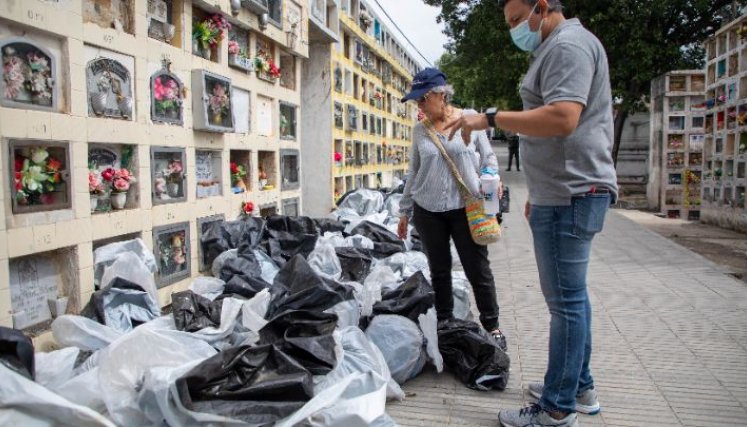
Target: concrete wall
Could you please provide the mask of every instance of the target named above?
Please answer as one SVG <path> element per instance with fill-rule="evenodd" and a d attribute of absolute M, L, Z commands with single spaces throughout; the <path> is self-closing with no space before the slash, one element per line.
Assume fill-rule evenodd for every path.
<path fill-rule="evenodd" d="M 641 112 L 628 117 L 623 130 L 617 163 L 617 176 L 621 191 L 625 194 L 645 194 L 648 178 L 649 140 L 650 128 L 650 118 L 648 112 Z"/>
<path fill-rule="evenodd" d="M 230 15 L 230 0 L 175 1 L 177 35 L 171 45 L 148 37 L 147 1 L 129 2 L 134 5 L 132 35 L 83 21 L 83 0 L 72 0 L 63 2 L 21 1 L 0 1 L 0 40 L 16 37 L 25 37 L 48 49 L 54 57 L 60 75 L 58 108 L 52 111 L 40 111 L 22 107 L 0 107 L 0 202 L 5 206 L 0 211 L 0 326 L 13 326 L 8 266 L 25 256 L 56 254 L 63 250 L 72 260 L 66 268 L 67 283 L 61 289 L 75 304 L 68 305 L 68 312 L 76 312 L 94 293 L 93 248 L 106 241 L 140 236 L 148 247 L 153 248 L 153 232 L 157 227 L 188 223 L 191 267 L 187 278 L 159 289 L 160 304 L 170 304 L 171 293 L 186 289 L 199 273 L 198 248 L 199 239 L 198 220 L 222 214 L 228 221 L 237 218 L 242 201 L 252 201 L 256 207 L 273 203 L 281 211 L 281 200 L 301 197 L 301 190 L 281 191 L 279 177 L 274 188 L 261 191 L 258 187 L 258 151 L 275 152 L 275 167 L 280 168 L 279 149 L 301 149 L 304 131 L 300 128 L 296 140 L 279 139 L 279 102 L 301 105 L 299 77 L 304 58 L 308 57 L 307 4 L 287 1 L 284 13 L 296 6 L 302 11 L 302 31 L 294 47 L 288 46 L 286 29 L 270 25 L 264 30 L 259 28 L 256 16 L 243 8 L 237 16 Z M 274 41 L 276 61 L 283 50 L 296 56 L 296 90 L 285 88 L 278 83 L 261 80 L 256 75 L 228 67 L 227 40 L 222 41 L 215 62 L 192 55 L 191 28 L 193 3 L 211 14 L 221 9 L 230 21 L 251 31 L 251 57 L 258 33 Z M 15 213 L 11 208 L 12 192 L 8 142 L 29 141 L 37 145 L 61 142 L 69 146 L 70 207 L 47 212 Z M 230 78 L 233 86 L 250 92 L 252 111 L 250 129 L 258 128 L 255 107 L 260 96 L 272 99 L 273 135 L 261 136 L 251 129 L 246 133 L 212 133 L 193 130 L 193 97 L 202 95 L 192 89 L 192 72 L 197 68 Z M 88 189 L 88 156 L 91 143 L 132 145 L 136 146 L 138 201 L 128 209 L 101 213 L 91 213 Z M 115 53 L 130 59 L 134 107 L 131 121 L 91 116 L 88 110 L 89 98 L 86 79 L 86 52 L 92 49 Z M 151 196 L 152 183 L 150 150 L 153 145 L 185 149 L 187 178 L 186 201 L 155 205 Z M 180 78 L 186 89 L 183 126 L 155 123 L 151 120 L 151 97 L 150 78 L 165 56 L 171 60 L 171 71 Z M 198 199 L 195 172 L 197 150 L 215 150 L 221 153 L 221 181 L 222 195 Z M 230 150 L 251 151 L 250 192 L 232 194 L 228 170 Z M 330 128 L 327 120 L 320 129 Z M 300 107 L 296 117 L 304 116 Z"/>
<path fill-rule="evenodd" d="M 304 113 L 301 120 L 301 128 L 306 137 L 303 142 L 301 154 L 302 162 L 305 166 L 302 170 L 302 193 L 304 201 L 303 215 L 314 217 L 324 216 L 332 210 L 332 187 L 330 183 L 332 176 L 333 149 L 332 124 L 333 120 L 331 94 L 332 89 L 331 58 L 330 44 L 324 44 L 313 44 L 309 46 L 310 58 L 303 70 L 301 77 L 302 97 L 302 102 L 304 106 Z"/>

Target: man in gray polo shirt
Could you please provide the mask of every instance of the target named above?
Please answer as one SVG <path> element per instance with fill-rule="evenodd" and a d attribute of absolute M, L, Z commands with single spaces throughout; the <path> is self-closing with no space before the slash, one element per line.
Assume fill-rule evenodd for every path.
<path fill-rule="evenodd" d="M 591 307 L 587 293 L 586 278 L 592 239 L 602 228 L 607 209 L 617 198 L 616 175 L 612 158 L 613 132 L 612 102 L 606 53 L 599 40 L 575 19 L 564 19 L 560 0 L 499 0 L 514 43 L 521 49 L 532 53 L 532 61 L 519 90 L 525 110 L 518 112 L 489 110 L 486 114 L 457 118 L 447 125 L 453 134 L 460 130 L 465 136 L 474 130 L 496 127 L 521 134 L 521 149 L 529 193 L 525 213 L 532 231 L 541 287 L 551 316 L 548 364 L 543 383 L 530 383 L 528 392 L 538 399 L 538 403 L 526 408 L 499 412 L 501 425 L 512 427 L 578 426 L 576 412 L 597 414 L 600 410 L 589 366 L 591 351 Z"/>

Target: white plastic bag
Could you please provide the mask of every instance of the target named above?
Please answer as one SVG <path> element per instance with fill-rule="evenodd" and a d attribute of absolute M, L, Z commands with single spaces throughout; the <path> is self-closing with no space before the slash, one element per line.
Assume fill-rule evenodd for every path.
<path fill-rule="evenodd" d="M 366 335 L 382 352 L 393 377 L 398 384 L 402 384 L 418 375 L 425 365 L 426 355 L 423 350 L 424 340 L 422 333 L 417 325 L 408 318 L 397 315 L 379 315 L 374 317 L 366 331 Z"/>
<path fill-rule="evenodd" d="M 430 360 L 436 368 L 438 373 L 442 373 L 444 362 L 438 346 L 437 317 L 435 309 L 434 307 L 429 308 L 425 314 L 420 314 L 418 317 L 418 321 L 420 328 L 423 333 L 426 340 L 426 351 Z"/>
<path fill-rule="evenodd" d="M 305 426 L 324 427 L 367 427 L 385 413 L 386 391 L 386 381 L 374 372 L 370 371 L 363 373 L 355 373 L 345 377 L 334 385 L 322 391 L 318 394 L 292 415 L 284 420 L 279 421 L 275 426 L 282 427 L 290 427 L 300 424 Z"/>
<path fill-rule="evenodd" d="M 155 282 L 153 273 L 148 265 L 134 252 L 125 252 L 118 255 L 115 261 L 104 269 L 100 288 L 104 290 L 109 288 L 115 278 L 119 277 L 137 285 L 141 287 L 151 296 L 157 307 L 160 307 L 158 291 Z"/>
<path fill-rule="evenodd" d="M 334 280 L 339 280 L 342 273 L 342 268 L 334 247 L 330 242 L 318 241 L 314 249 L 307 258 L 307 260 L 312 269 L 319 275 Z"/>
<path fill-rule="evenodd" d="M 452 290 L 454 302 L 453 314 L 456 318 L 464 320 L 469 320 L 471 317 L 470 298 L 470 285 L 463 271 L 452 271 Z"/>
<path fill-rule="evenodd" d="M 69 347 L 58 350 L 49 352 L 35 352 L 35 381 L 51 390 L 67 381 L 75 375 L 74 372 L 75 362 L 80 352 L 79 348 L 73 347 Z"/>
<path fill-rule="evenodd" d="M 58 317 L 53 321 L 51 326 L 54 338 L 57 343 L 64 347 L 74 346 L 82 350 L 89 351 L 98 350 L 107 346 L 120 337 L 123 333 L 112 328 L 85 317 L 76 315 L 63 315 Z"/>
<path fill-rule="evenodd" d="M 191 291 L 212 301 L 224 292 L 225 282 L 217 277 L 199 276 L 194 279 L 189 288 Z"/>
<path fill-rule="evenodd" d="M 361 307 L 357 299 L 350 299 L 339 302 L 324 312 L 329 313 L 335 313 L 338 317 L 337 328 L 344 328 L 350 326 L 358 326 L 361 315 Z"/>
<path fill-rule="evenodd" d="M 71 402 L 40 385 L 18 374 L 0 363 L 0 426 L 49 427 L 67 426 L 72 427 L 115 427 L 113 423 L 91 409 Z"/>
<path fill-rule="evenodd" d="M 103 282 L 102 279 L 105 268 L 111 266 L 123 253 L 131 253 L 138 257 L 141 261 L 151 273 L 157 272 L 157 263 L 154 255 L 151 251 L 140 238 L 136 239 L 108 244 L 99 248 L 94 251 L 94 285 L 100 287 Z"/>
<path fill-rule="evenodd" d="M 113 343 L 103 351 L 99 363 L 99 379 L 103 397 L 109 412 L 116 423 L 123 426 L 141 426 L 146 424 L 147 420 L 137 403 L 137 393 L 144 374 L 147 370 L 159 367 L 176 367 L 195 360 L 203 360 L 216 354 L 216 350 L 206 342 L 188 333 L 178 331 L 158 330 L 146 327 L 138 327 Z"/>

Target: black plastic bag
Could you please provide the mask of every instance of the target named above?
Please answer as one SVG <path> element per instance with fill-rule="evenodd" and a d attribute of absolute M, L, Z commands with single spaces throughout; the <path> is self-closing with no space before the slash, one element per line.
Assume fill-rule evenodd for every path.
<path fill-rule="evenodd" d="M 269 425 L 287 416 L 301 408 L 313 395 L 312 376 L 303 366 L 276 346 L 268 345 L 255 346 L 240 346 L 225 350 L 202 362 L 176 381 L 176 387 L 182 404 L 191 411 L 216 414 L 259 425 Z"/>
<path fill-rule="evenodd" d="M 270 287 L 270 284 L 263 280 L 261 274 L 261 264 L 257 259 L 253 249 L 247 245 L 243 245 L 239 250 L 238 257 L 227 259 L 220 271 L 220 279 L 226 282 L 223 292 L 225 294 L 234 294 L 249 299 L 264 289 Z"/>
<path fill-rule="evenodd" d="M 311 218 L 303 216 L 292 217 L 288 216 L 274 215 L 267 218 L 267 230 L 282 231 L 293 233 L 308 234 L 318 234 L 317 226 Z"/>
<path fill-rule="evenodd" d="M 7 367 L 25 377 L 33 380 L 35 376 L 35 360 L 33 343 L 31 339 L 18 330 L 5 327 L 0 327 L 0 362 Z"/>
<path fill-rule="evenodd" d="M 235 221 L 230 221 L 218 222 L 211 224 L 207 230 L 201 236 L 200 241 L 202 248 L 203 259 L 206 265 L 211 265 L 216 257 L 228 249 L 236 249 L 243 243 L 247 243 L 253 247 L 255 247 L 259 244 L 263 237 L 265 229 L 265 222 L 262 218 L 254 217 L 248 217 Z"/>
<path fill-rule="evenodd" d="M 336 220 L 328 218 L 318 218 L 313 220 L 317 227 L 319 234 L 322 235 L 327 232 L 339 232 L 344 235 L 346 234 L 344 231 L 346 226 L 343 222 Z"/>
<path fill-rule="evenodd" d="M 382 300 L 373 305 L 373 315 L 384 314 L 397 314 L 408 318 L 417 324 L 418 316 L 424 313 L 435 304 L 435 295 L 432 287 L 421 271 L 418 271 L 407 279 L 404 283 L 397 288 L 381 296 Z"/>
<path fill-rule="evenodd" d="M 195 332 L 207 327 L 219 327 L 221 318 L 222 301 L 214 302 L 189 290 L 172 294 L 172 312 L 176 327 L 179 331 Z"/>
<path fill-rule="evenodd" d="M 406 250 L 404 242 L 396 235 L 383 226 L 369 221 L 363 221 L 352 229 L 350 234 L 354 235 L 358 234 L 370 238 L 374 243 L 374 255 L 378 258 L 383 258 Z"/>
<path fill-rule="evenodd" d="M 341 265 L 342 271 L 341 280 L 348 281 L 352 281 L 362 283 L 370 272 L 372 261 L 370 250 L 360 248 L 348 247 L 337 247 L 335 250 Z"/>
<path fill-rule="evenodd" d="M 335 341 L 332 335 L 337 323 L 338 318 L 336 314 L 317 311 L 287 311 L 272 319 L 260 332 L 260 344 L 274 344 L 297 361 L 314 375 L 324 375 L 328 373 L 336 366 L 337 362 L 335 351 Z"/>
<path fill-rule="evenodd" d="M 305 258 L 313 251 L 319 235 L 313 234 L 292 233 L 284 231 L 270 230 L 266 233 L 267 239 L 263 243 L 266 251 L 277 265 L 281 267 L 292 258 L 296 255 L 300 254 Z"/>
<path fill-rule="evenodd" d="M 342 301 L 353 298 L 353 290 L 347 286 L 326 278 L 320 277 L 302 256 L 298 255 L 284 265 L 278 273 L 270 290 L 272 297 L 268 310 L 267 318 L 273 318 L 284 311 L 297 310 L 324 311 Z"/>
<path fill-rule="evenodd" d="M 439 322 L 438 337 L 439 350 L 444 360 L 444 366 L 452 370 L 461 381 L 470 388 L 483 391 L 493 389 L 502 390 L 506 388 L 509 378 L 510 358 L 497 344 L 495 340 L 475 322 L 458 319 L 452 319 Z"/>

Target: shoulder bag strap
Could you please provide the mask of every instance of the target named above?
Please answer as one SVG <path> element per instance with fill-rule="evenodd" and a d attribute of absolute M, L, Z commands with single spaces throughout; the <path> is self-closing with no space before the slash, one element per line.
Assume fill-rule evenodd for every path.
<path fill-rule="evenodd" d="M 443 145 L 436 135 L 433 126 L 429 119 L 424 119 L 423 124 L 425 129 L 433 143 L 434 143 L 441 153 L 458 185 L 461 195 L 464 197 L 472 196 L 471 192 L 465 183 L 456 165 L 446 151 Z"/>

